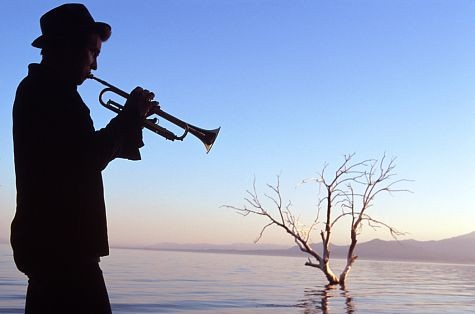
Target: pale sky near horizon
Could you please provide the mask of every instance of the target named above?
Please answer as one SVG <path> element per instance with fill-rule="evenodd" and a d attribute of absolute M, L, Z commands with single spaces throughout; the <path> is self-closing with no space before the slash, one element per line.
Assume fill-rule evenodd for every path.
<path fill-rule="evenodd" d="M 349 0 L 345 1 L 219 0 L 175 0 L 139 1 L 84 1 L 95 19 L 112 24 L 112 38 L 103 45 L 96 75 L 127 91 L 139 85 L 155 91 L 163 109 L 197 126 L 210 129 L 222 126 L 221 132 L 211 152 L 207 155 L 199 141 L 190 135 L 182 142 L 171 143 L 145 130 L 141 162 L 114 160 L 103 173 L 108 213 L 110 243 L 144 245 L 162 242 L 197 243 L 252 243 L 266 221 L 257 217 L 243 217 L 221 205 L 240 206 L 255 177 L 260 193 L 266 192 L 265 185 L 280 175 L 284 199 L 295 203 L 295 213 L 308 223 L 315 212 L 316 186 L 299 184 L 301 180 L 315 176 L 327 162 L 332 168 L 340 164 L 345 154 L 356 153 L 357 160 L 386 156 L 397 157 L 397 177 L 415 180 L 402 186 L 414 192 L 378 198 L 369 213 L 419 240 L 442 239 L 475 231 L 475 147 L 475 2 L 468 0 Z M 11 131 L 11 110 L 16 87 L 27 72 L 27 64 L 40 61 L 39 50 L 29 45 L 40 34 L 39 17 L 62 1 L 17 1 L 0 2 L 0 27 L 2 71 L 0 84 L 0 240 L 9 239 L 9 226 L 15 210 L 15 183 Z M 78 89 L 90 109 L 96 128 L 104 126 L 114 115 L 100 106 L 96 100 L 101 86 L 88 80 Z M 263 243 L 293 244 L 282 230 L 271 230 L 261 239 Z M 390 238 L 384 230 L 376 232 L 366 229 L 362 239 Z M 334 234 L 336 244 L 346 243 L 347 231 L 339 230 Z"/>

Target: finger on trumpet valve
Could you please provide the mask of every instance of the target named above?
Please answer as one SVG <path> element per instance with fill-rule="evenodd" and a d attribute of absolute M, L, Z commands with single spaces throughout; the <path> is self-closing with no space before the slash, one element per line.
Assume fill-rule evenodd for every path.
<path fill-rule="evenodd" d="M 153 124 L 157 124 L 158 120 L 158 118 L 154 117 L 155 118 L 150 118 L 146 119 L 147 121 Z"/>
<path fill-rule="evenodd" d="M 155 96 L 156 95 L 152 92 L 148 92 L 150 91 L 146 90 L 147 94 L 148 93 L 147 97 L 147 101 L 152 102 Z"/>
<path fill-rule="evenodd" d="M 151 103 L 152 107 L 158 109 L 160 108 L 160 105 L 158 101 L 152 100 Z"/>

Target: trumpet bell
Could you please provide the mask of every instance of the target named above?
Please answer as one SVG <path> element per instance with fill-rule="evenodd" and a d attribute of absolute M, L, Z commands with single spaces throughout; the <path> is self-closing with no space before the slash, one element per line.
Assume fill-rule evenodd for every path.
<path fill-rule="evenodd" d="M 209 153 L 217 137 L 220 130 L 220 127 L 216 129 L 210 130 L 206 130 L 192 125 L 188 125 L 188 132 L 195 136 L 196 137 L 201 140 L 205 147 L 206 151 L 206 153 Z"/>

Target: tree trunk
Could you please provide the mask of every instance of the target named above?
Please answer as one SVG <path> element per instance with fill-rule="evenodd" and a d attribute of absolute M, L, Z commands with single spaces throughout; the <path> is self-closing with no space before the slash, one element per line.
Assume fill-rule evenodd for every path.
<path fill-rule="evenodd" d="M 339 281 L 340 285 L 344 286 L 345 285 L 346 279 L 350 271 L 352 266 L 351 265 L 347 265 L 340 275 Z"/>
<path fill-rule="evenodd" d="M 353 249 L 350 250 L 347 260 L 347 263 L 344 269 L 340 275 L 339 281 L 340 285 L 344 286 L 345 284 L 346 279 L 351 269 L 354 262 L 357 258 L 357 256 L 354 256 L 353 253 L 354 246 L 353 245 Z M 356 246 L 356 241 L 354 243 Z"/>
<path fill-rule="evenodd" d="M 325 275 L 330 285 L 331 284 L 336 284 L 340 283 L 340 281 L 339 279 L 330 268 L 329 262 L 325 262 L 323 265 L 323 267 L 321 269 Z"/>
<path fill-rule="evenodd" d="M 304 265 L 314 267 L 319 269 L 323 272 L 329 283 L 331 285 L 339 284 L 340 282 L 339 277 L 335 275 L 335 274 L 330 267 L 328 259 L 327 261 L 323 261 L 323 259 L 320 259 L 318 264 L 316 263 L 311 262 L 310 259 Z"/>

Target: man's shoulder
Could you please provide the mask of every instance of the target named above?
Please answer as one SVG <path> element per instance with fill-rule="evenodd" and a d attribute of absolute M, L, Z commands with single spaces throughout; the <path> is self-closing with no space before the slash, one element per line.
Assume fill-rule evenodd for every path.
<path fill-rule="evenodd" d="M 47 87 L 47 81 L 37 73 L 31 72 L 31 64 L 30 66 L 29 73 L 20 82 L 17 88 L 17 97 L 23 95 L 25 96 L 32 93 L 37 94 L 46 91 Z"/>
<path fill-rule="evenodd" d="M 29 71 L 28 75 L 21 80 L 17 87 L 13 108 L 13 112 L 14 116 L 33 115 L 45 111 L 49 111 L 48 107 L 54 106 L 53 102 L 55 92 L 50 83 L 44 78 Z"/>

